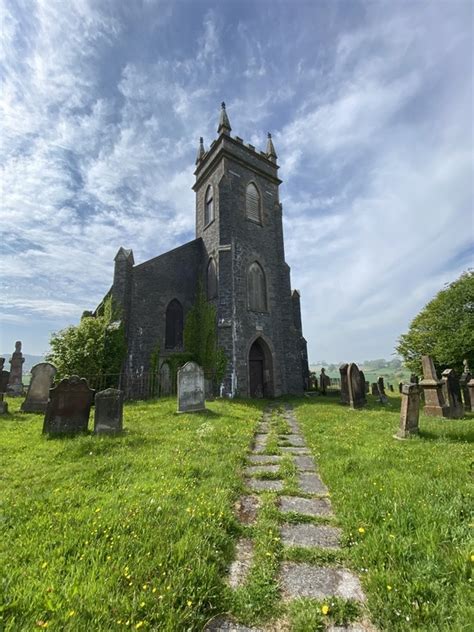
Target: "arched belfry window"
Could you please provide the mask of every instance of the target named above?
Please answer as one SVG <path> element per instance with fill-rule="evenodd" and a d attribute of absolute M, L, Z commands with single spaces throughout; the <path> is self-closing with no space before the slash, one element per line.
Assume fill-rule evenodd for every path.
<path fill-rule="evenodd" d="M 218 292 L 217 287 L 217 270 L 215 260 L 212 258 L 210 258 L 207 268 L 207 296 L 208 300 L 212 299 L 216 297 Z"/>
<path fill-rule="evenodd" d="M 177 347 L 181 347 L 183 342 L 183 309 L 181 303 L 174 298 L 168 305 L 166 312 L 165 349 L 173 349 Z"/>
<path fill-rule="evenodd" d="M 248 272 L 248 306 L 250 310 L 257 311 L 267 311 L 267 298 L 265 274 L 261 266 L 257 262 L 253 262 L 250 266 Z"/>
<path fill-rule="evenodd" d="M 204 218 L 204 224 L 205 226 L 211 222 L 214 218 L 214 208 L 213 189 L 211 185 L 209 185 L 206 191 L 205 199 Z"/>
<path fill-rule="evenodd" d="M 246 194 L 246 212 L 247 218 L 259 223 L 261 223 L 261 208 L 260 195 L 258 190 L 255 184 L 252 182 L 247 185 Z"/>

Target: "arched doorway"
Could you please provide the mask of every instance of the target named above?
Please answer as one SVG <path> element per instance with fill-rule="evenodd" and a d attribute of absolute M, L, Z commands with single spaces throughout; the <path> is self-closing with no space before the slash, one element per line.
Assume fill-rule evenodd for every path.
<path fill-rule="evenodd" d="M 249 394 L 251 398 L 273 397 L 273 380 L 272 359 L 271 352 L 268 346 L 262 338 L 257 338 L 250 347 L 248 363 L 249 367 Z"/>

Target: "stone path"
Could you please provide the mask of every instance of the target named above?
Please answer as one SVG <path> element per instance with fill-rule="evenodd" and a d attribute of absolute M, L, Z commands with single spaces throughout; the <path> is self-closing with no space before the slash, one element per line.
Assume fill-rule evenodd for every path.
<path fill-rule="evenodd" d="M 261 504 L 259 494 L 263 492 L 277 492 L 279 513 L 282 517 L 279 533 L 281 542 L 284 548 L 335 551 L 340 549 L 341 530 L 333 525 L 334 515 L 326 486 L 317 472 L 317 465 L 307 447 L 292 409 L 288 404 L 282 409 L 271 406 L 265 410 L 254 439 L 252 451 L 247 458 L 248 463 L 244 471 L 246 485 L 251 493 L 241 497 L 236 505 L 236 514 L 243 525 L 255 525 Z M 283 561 L 278 576 L 282 601 L 306 597 L 321 601 L 335 597 L 365 602 L 365 597 L 358 577 L 347 569 L 336 566 Z M 229 569 L 228 584 L 234 589 L 244 585 L 252 565 L 253 551 L 252 539 L 246 537 L 239 540 L 236 547 L 236 558 Z M 254 628 L 245 627 L 231 618 L 219 616 L 205 627 L 206 632 L 258 632 L 279 629 L 277 622 L 272 627 Z M 268 454 L 267 445 L 272 426 L 272 413 L 277 423 L 285 420 L 289 433 L 276 435 L 278 445 L 277 454 Z M 294 463 L 298 493 L 294 494 L 294 485 L 288 489 L 284 476 L 279 477 L 281 460 L 290 458 Z M 326 632 L 367 632 L 374 629 L 368 624 L 354 623 L 346 627 L 329 626 Z M 293 517 L 291 522 L 286 522 L 286 515 Z M 310 522 L 316 516 L 318 523 Z"/>

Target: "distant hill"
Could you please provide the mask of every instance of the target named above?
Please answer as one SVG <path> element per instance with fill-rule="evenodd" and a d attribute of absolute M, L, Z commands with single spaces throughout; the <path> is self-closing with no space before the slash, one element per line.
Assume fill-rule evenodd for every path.
<path fill-rule="evenodd" d="M 23 365 L 23 373 L 25 374 L 30 372 L 32 367 L 41 362 L 45 362 L 45 357 L 37 355 L 24 354 L 25 361 Z M 0 354 L 0 358 L 1 357 L 5 358 L 5 361 L 4 370 L 10 371 L 10 366 L 9 361 L 12 355 L 12 351 L 8 353 L 4 353 Z"/>

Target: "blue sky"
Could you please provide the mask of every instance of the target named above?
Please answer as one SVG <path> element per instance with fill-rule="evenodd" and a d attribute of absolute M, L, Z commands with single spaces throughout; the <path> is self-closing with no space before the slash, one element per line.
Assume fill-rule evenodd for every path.
<path fill-rule="evenodd" d="M 303 325 L 311 360 L 348 361 L 391 356 L 397 338 L 424 304 L 472 263 L 473 246 L 472 123 L 472 3 L 455 0 L 422 2 L 295 1 L 202 1 L 108 0 L 3 0 L 2 18 L 1 255 L 0 351 L 13 350 L 15 340 L 22 339 L 24 353 L 46 352 L 50 333 L 78 321 L 83 310 L 94 308 L 112 282 L 114 256 L 120 246 L 133 249 L 137 264 L 194 238 L 194 160 L 200 135 L 208 146 L 215 135 L 221 100 L 225 100 L 234 133 L 263 150 L 267 131 L 271 131 L 281 167 L 286 257 L 292 269 L 292 284 L 302 292 Z"/>

